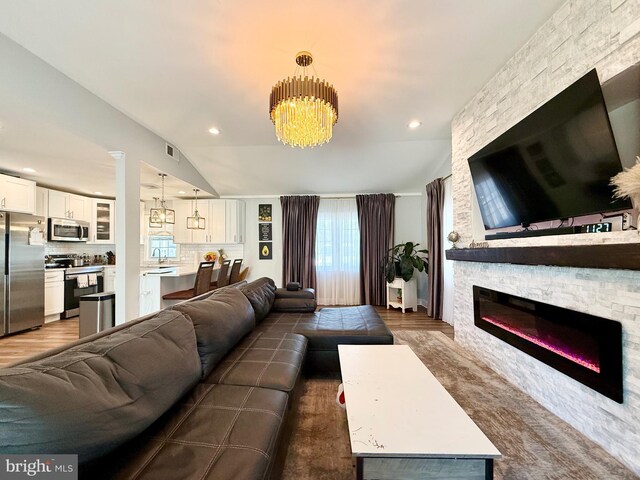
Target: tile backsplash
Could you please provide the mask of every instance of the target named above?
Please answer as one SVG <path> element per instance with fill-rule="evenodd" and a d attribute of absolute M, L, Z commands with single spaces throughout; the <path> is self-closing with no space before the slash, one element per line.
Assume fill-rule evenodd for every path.
<path fill-rule="evenodd" d="M 77 254 L 84 255 L 89 255 L 92 257 L 96 255 L 102 255 L 104 256 L 107 251 L 115 251 L 115 244 L 88 244 L 80 242 L 46 242 L 45 244 L 44 251 L 45 255 Z"/>
<path fill-rule="evenodd" d="M 244 244 L 198 244 L 196 245 L 180 245 L 179 254 L 179 259 L 169 259 L 168 263 L 186 265 L 195 265 L 204 260 L 203 256 L 207 252 L 223 249 L 228 259 L 233 260 L 239 258 L 243 258 L 244 252 Z M 92 257 L 96 255 L 104 255 L 108 251 L 116 252 L 115 244 L 89 244 L 77 242 L 46 242 L 44 250 L 46 255 L 74 254 L 87 255 Z M 148 260 L 146 254 L 146 245 L 141 245 L 140 258 L 141 265 L 150 264 L 156 264 L 158 260 Z"/>
<path fill-rule="evenodd" d="M 205 260 L 203 259 L 204 254 L 210 251 L 216 251 L 223 249 L 229 260 L 233 260 L 239 258 L 243 258 L 244 248 L 244 244 L 198 244 L 190 245 L 180 245 L 179 252 L 179 259 L 169 259 L 167 263 L 177 263 L 183 265 L 196 265 Z M 158 260 L 147 260 L 145 246 L 141 252 L 141 264 L 156 264 Z"/>

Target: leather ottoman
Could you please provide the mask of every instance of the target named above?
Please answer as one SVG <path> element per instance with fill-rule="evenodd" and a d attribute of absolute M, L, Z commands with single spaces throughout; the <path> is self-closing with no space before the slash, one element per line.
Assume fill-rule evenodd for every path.
<path fill-rule="evenodd" d="M 310 288 L 306 288 L 298 290 L 288 290 L 284 288 L 277 288 L 275 295 L 275 299 L 273 307 L 273 311 L 286 312 L 311 312 L 315 311 L 317 304 L 315 297 L 315 290 Z"/>
<path fill-rule="evenodd" d="M 338 350 L 338 345 L 343 344 L 355 345 L 372 344 L 394 344 L 394 337 L 374 307 L 367 305 L 359 306 L 332 308 L 323 308 L 319 311 L 311 313 L 275 312 L 270 313 L 254 331 L 272 335 L 281 335 L 286 332 L 293 333 L 305 336 L 308 340 L 305 364 L 305 371 L 312 373 L 340 373 Z"/>

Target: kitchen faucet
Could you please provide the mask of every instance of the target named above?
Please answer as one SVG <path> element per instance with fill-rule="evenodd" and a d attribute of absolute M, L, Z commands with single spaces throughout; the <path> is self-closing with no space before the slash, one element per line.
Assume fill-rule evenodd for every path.
<path fill-rule="evenodd" d="M 157 250 L 158 256 L 158 264 L 162 264 L 166 262 L 167 261 L 167 257 L 165 253 L 164 259 L 161 254 L 161 250 L 159 247 L 155 247 L 152 251 L 152 257 L 154 257 Z"/>

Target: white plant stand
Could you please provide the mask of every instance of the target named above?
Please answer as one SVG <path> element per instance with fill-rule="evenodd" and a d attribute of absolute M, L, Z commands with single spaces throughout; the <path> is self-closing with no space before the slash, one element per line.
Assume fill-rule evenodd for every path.
<path fill-rule="evenodd" d="M 396 277 L 393 282 L 387 284 L 387 310 L 389 307 L 400 308 L 404 314 L 406 309 L 410 308 L 415 312 L 417 312 L 418 303 L 417 300 L 417 284 L 415 276 L 406 283 L 401 277 Z M 401 292 L 401 300 L 397 299 L 399 289 Z"/>

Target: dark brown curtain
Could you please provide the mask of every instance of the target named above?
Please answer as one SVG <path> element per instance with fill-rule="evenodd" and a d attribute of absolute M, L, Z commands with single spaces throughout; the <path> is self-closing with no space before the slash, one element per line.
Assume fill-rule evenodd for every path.
<path fill-rule="evenodd" d="M 382 268 L 382 262 L 389 248 L 393 247 L 394 235 L 394 220 L 395 198 L 394 194 L 373 194 L 369 195 L 356 195 L 360 233 L 360 295 L 362 304 L 379 305 L 386 305 L 386 283 Z"/>
<path fill-rule="evenodd" d="M 428 297 L 427 314 L 435 319 L 442 319 L 443 296 L 442 220 L 444 197 L 444 183 L 442 178 L 438 178 L 426 186 L 427 196 L 427 246 L 429 262 L 428 269 Z"/>
<path fill-rule="evenodd" d="M 315 251 L 317 218 L 320 196 L 280 196 L 282 209 L 283 223 L 283 277 L 284 287 L 289 282 L 299 282 L 303 288 L 316 288 Z"/>

